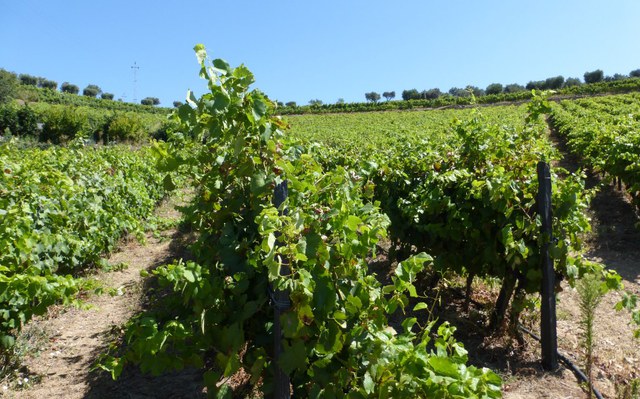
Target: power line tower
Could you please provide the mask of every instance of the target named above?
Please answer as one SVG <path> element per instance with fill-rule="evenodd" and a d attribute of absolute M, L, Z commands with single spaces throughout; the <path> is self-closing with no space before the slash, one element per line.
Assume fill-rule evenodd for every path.
<path fill-rule="evenodd" d="M 134 64 L 131 68 L 133 71 L 133 102 L 137 104 L 137 73 L 139 69 L 139 67 L 135 61 Z"/>

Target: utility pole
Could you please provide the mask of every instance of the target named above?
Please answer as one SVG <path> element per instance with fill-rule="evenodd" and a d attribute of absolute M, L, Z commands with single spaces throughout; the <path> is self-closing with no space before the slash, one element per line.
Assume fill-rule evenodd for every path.
<path fill-rule="evenodd" d="M 136 103 L 137 103 L 137 72 L 139 69 L 139 65 L 138 67 L 135 61 L 134 64 L 131 68 L 133 71 L 133 102 Z"/>

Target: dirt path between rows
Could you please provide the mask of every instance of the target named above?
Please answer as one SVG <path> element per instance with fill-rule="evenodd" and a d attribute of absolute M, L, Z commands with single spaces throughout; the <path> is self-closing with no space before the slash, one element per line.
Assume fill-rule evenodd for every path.
<path fill-rule="evenodd" d="M 587 173 L 586 188 L 599 188 L 588 210 L 591 219 L 592 231 L 585 239 L 587 259 L 604 264 L 607 268 L 617 271 L 622 278 L 626 290 L 640 295 L 640 229 L 635 226 L 640 221 L 627 193 L 603 182 L 598 176 Z M 610 292 L 602 300 L 596 312 L 595 335 L 594 386 L 607 398 L 616 398 L 616 391 L 632 380 L 640 377 L 640 341 L 633 338 L 630 315 L 627 311 L 617 312 L 613 308 L 620 299 L 620 292 Z M 544 373 L 537 363 L 534 370 L 522 370 L 515 373 L 512 380 L 506 382 L 504 398 L 586 398 L 586 393 L 578 387 L 577 379 L 564 368 L 556 373 Z M 558 294 L 557 319 L 558 350 L 566 355 L 584 371 L 584 349 L 581 343 L 579 320 L 580 315 L 577 291 L 563 283 L 564 290 Z M 572 173 L 581 167 L 579 160 L 569 153 L 563 139 L 551 129 L 550 137 L 563 156 L 562 160 L 551 167 L 564 167 Z M 539 351 L 539 344 L 532 340 L 528 352 Z M 534 353 L 539 360 L 539 353 Z"/>
<path fill-rule="evenodd" d="M 89 309 L 53 308 L 47 317 L 37 319 L 27 325 L 23 335 L 32 348 L 25 360 L 24 377 L 29 379 L 26 388 L 19 389 L 15 384 L 0 393 L 2 398 L 203 398 L 201 371 L 191 370 L 155 377 L 143 375 L 134 367 L 127 368 L 119 380 L 114 382 L 104 371 L 92 372 L 91 368 L 99 354 L 105 351 L 110 342 L 122 335 L 122 326 L 131 316 L 145 308 L 147 281 L 140 276 L 140 270 L 148 270 L 181 256 L 184 249 L 184 236 L 173 228 L 157 236 L 148 233 L 146 246 L 133 241 L 124 242 L 119 251 L 109 258 L 111 264 L 126 262 L 128 267 L 119 271 L 97 273 L 94 278 L 102 283 L 104 294 L 91 295 L 86 299 Z M 555 373 L 544 372 L 540 366 L 539 344 L 526 336 L 526 346 L 519 348 L 508 344 L 464 341 L 473 364 L 487 366 L 499 372 L 504 378 L 504 397 L 511 399 L 534 398 L 582 398 L 587 396 L 574 375 L 563 367 Z M 640 294 L 640 230 L 633 226 L 640 221 L 625 193 L 605 184 L 595 197 L 589 210 L 594 230 L 587 238 L 588 258 L 602 263 L 619 272 L 628 291 Z M 606 398 L 616 398 L 616 386 L 640 376 L 640 342 L 632 338 L 629 313 L 613 311 L 614 304 L 619 300 L 619 293 L 609 293 L 599 306 L 596 319 L 595 385 Z M 558 301 L 558 329 L 559 349 L 583 369 L 582 357 L 584 352 L 580 344 L 578 294 L 565 284 Z M 552 131 L 551 138 L 564 155 L 564 159 L 557 165 L 573 171 L 578 170 L 579 162 L 567 153 L 561 140 Z M 180 218 L 169 202 L 158 209 L 158 215 L 167 218 Z M 598 177 L 588 176 L 587 187 L 600 186 Z M 485 333 L 481 331 L 468 337 L 472 341 Z M 475 297 L 480 302 L 487 298 Z"/>
<path fill-rule="evenodd" d="M 53 307 L 46 317 L 35 319 L 24 328 L 21 338 L 31 349 L 24 358 L 21 380 L 12 382 L 10 386 L 0 392 L 0 397 L 37 399 L 46 398 L 63 398 L 67 399 L 86 398 L 192 398 L 202 396 L 201 372 L 194 370 L 157 377 L 145 376 L 134 368 L 126 368 L 121 378 L 114 382 L 105 371 L 91 371 L 98 356 L 106 351 L 110 341 L 117 339 L 122 335 L 122 326 L 145 306 L 145 279 L 139 274 L 143 270 L 150 270 L 181 256 L 185 247 L 185 234 L 173 228 L 159 233 L 147 233 L 145 245 L 133 240 L 124 240 L 118 252 L 111 255 L 108 260 L 111 265 L 127 265 L 112 272 L 101 271 L 92 276 L 102 287 L 102 294 L 92 293 L 84 300 L 89 309 L 70 307 Z M 166 220 L 177 220 L 181 216 L 174 208 L 175 203 L 169 200 L 158 208 L 156 215 Z"/>

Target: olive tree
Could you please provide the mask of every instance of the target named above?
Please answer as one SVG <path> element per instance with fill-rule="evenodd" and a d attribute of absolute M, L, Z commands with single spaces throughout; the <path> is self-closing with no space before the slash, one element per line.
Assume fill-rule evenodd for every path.
<path fill-rule="evenodd" d="M 94 84 L 89 84 L 88 86 L 83 89 L 83 96 L 91 97 L 95 98 L 99 94 L 102 92 L 102 91 L 99 86 L 98 86 Z"/>
<path fill-rule="evenodd" d="M 79 92 L 79 88 L 77 85 L 71 84 L 68 82 L 63 82 L 61 86 L 61 91 L 67 93 L 74 94 L 78 94 Z"/>
<path fill-rule="evenodd" d="M 489 85 L 488 85 L 484 92 L 488 95 L 502 94 L 503 90 L 503 85 L 499 83 L 493 83 Z"/>
<path fill-rule="evenodd" d="M 369 93 L 365 93 L 365 96 L 366 100 L 371 102 L 375 103 L 380 100 L 381 97 L 379 93 L 375 92 L 371 92 Z"/>
<path fill-rule="evenodd" d="M 58 85 L 59 84 L 55 81 L 50 80 L 42 78 L 39 78 L 38 86 L 42 88 L 50 89 L 52 90 L 56 90 Z"/>
<path fill-rule="evenodd" d="M 584 73 L 584 79 L 585 83 L 589 84 L 592 83 L 597 83 L 603 81 L 604 77 L 603 71 L 599 69 L 594 71 Z"/>
<path fill-rule="evenodd" d="M 415 89 L 411 89 L 409 90 L 405 90 L 402 92 L 402 96 L 403 100 L 407 101 L 408 100 L 414 100 L 422 98 L 419 91 Z"/>
<path fill-rule="evenodd" d="M 382 96 L 388 101 L 395 98 L 396 94 L 395 91 L 391 91 L 389 92 L 383 92 Z"/>

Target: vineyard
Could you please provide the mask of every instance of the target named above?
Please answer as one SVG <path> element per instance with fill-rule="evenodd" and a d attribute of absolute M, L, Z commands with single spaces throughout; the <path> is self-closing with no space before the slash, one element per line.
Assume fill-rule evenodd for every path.
<path fill-rule="evenodd" d="M 0 162 L 2 166 L 0 209 L 3 218 L 0 227 L 0 276 L 2 319 L 0 326 L 0 338 L 2 345 L 2 362 L 6 361 L 8 349 L 13 345 L 15 336 L 21 326 L 33 316 L 46 313 L 47 307 L 55 303 L 72 301 L 82 287 L 82 280 L 76 279 L 83 267 L 100 262 L 102 254 L 112 250 L 123 233 L 141 234 L 142 222 L 152 211 L 155 205 L 164 195 L 163 176 L 149 164 L 152 158 L 150 151 L 135 151 L 117 147 L 100 150 L 78 148 L 20 149 L 10 142 L 0 145 Z"/>
<path fill-rule="evenodd" d="M 1 349 L 6 362 L 24 323 L 56 302 L 75 302 L 84 289 L 80 271 L 99 263 L 125 233 L 142 236 L 144 221 L 167 192 L 189 184 L 193 200 L 182 209 L 184 222 L 195 236 L 189 255 L 142 273 L 153 276 L 156 289 L 148 298 L 150 306 L 133 317 L 93 366 L 119 379 L 135 366 L 153 375 L 197 368 L 209 397 L 236 397 L 242 393 L 232 382 L 242 377 L 252 395 L 307 397 L 338 398 L 498 398 L 508 389 L 503 374 L 477 363 L 459 339 L 457 328 L 440 311 L 455 285 L 460 285 L 466 313 L 483 296 L 484 308 L 471 323 L 488 337 L 523 340 L 520 326 L 539 312 L 542 279 L 540 247 L 549 246 L 558 286 L 575 287 L 590 275 L 601 295 L 619 295 L 618 308 L 630 310 L 628 337 L 640 334 L 637 284 L 621 295 L 622 276 L 586 256 L 585 239 L 592 231 L 587 210 L 598 189 L 585 187 L 586 173 L 552 168 L 552 241 L 541 232 L 536 165 L 540 160 L 556 165 L 561 156 L 549 137 L 548 121 L 589 169 L 613 179 L 632 196 L 637 208 L 640 191 L 640 143 L 637 94 L 550 103 L 544 95 L 531 92 L 528 104 L 472 109 L 281 116 L 262 92 L 248 90 L 255 78 L 245 66 L 233 68 L 221 59 L 210 60 L 203 46 L 195 47 L 202 77 L 211 91 L 198 99 L 191 94 L 166 122 L 169 138 L 137 151 L 123 146 L 82 147 L 87 133 L 110 132 L 117 115 L 90 125 L 92 111 L 86 111 L 84 133 L 76 137 L 64 137 L 64 129 L 43 141 L 72 143 L 68 147 L 20 148 L 15 140 L 1 144 L 0 229 Z M 62 105 L 34 106 L 35 112 L 66 113 Z M 639 376 L 632 369 L 623 384 Z M 372 266 L 383 258 L 383 268 Z"/>
<path fill-rule="evenodd" d="M 603 173 L 616 181 L 620 189 L 623 183 L 627 190 L 632 196 L 636 207 L 640 210 L 640 118 L 637 114 L 640 110 L 640 96 L 636 93 L 628 95 L 595 99 L 588 99 L 571 102 L 562 102 L 559 106 L 555 106 L 551 115 L 554 124 L 560 133 L 565 136 L 571 152 L 580 156 L 594 171 Z"/>

